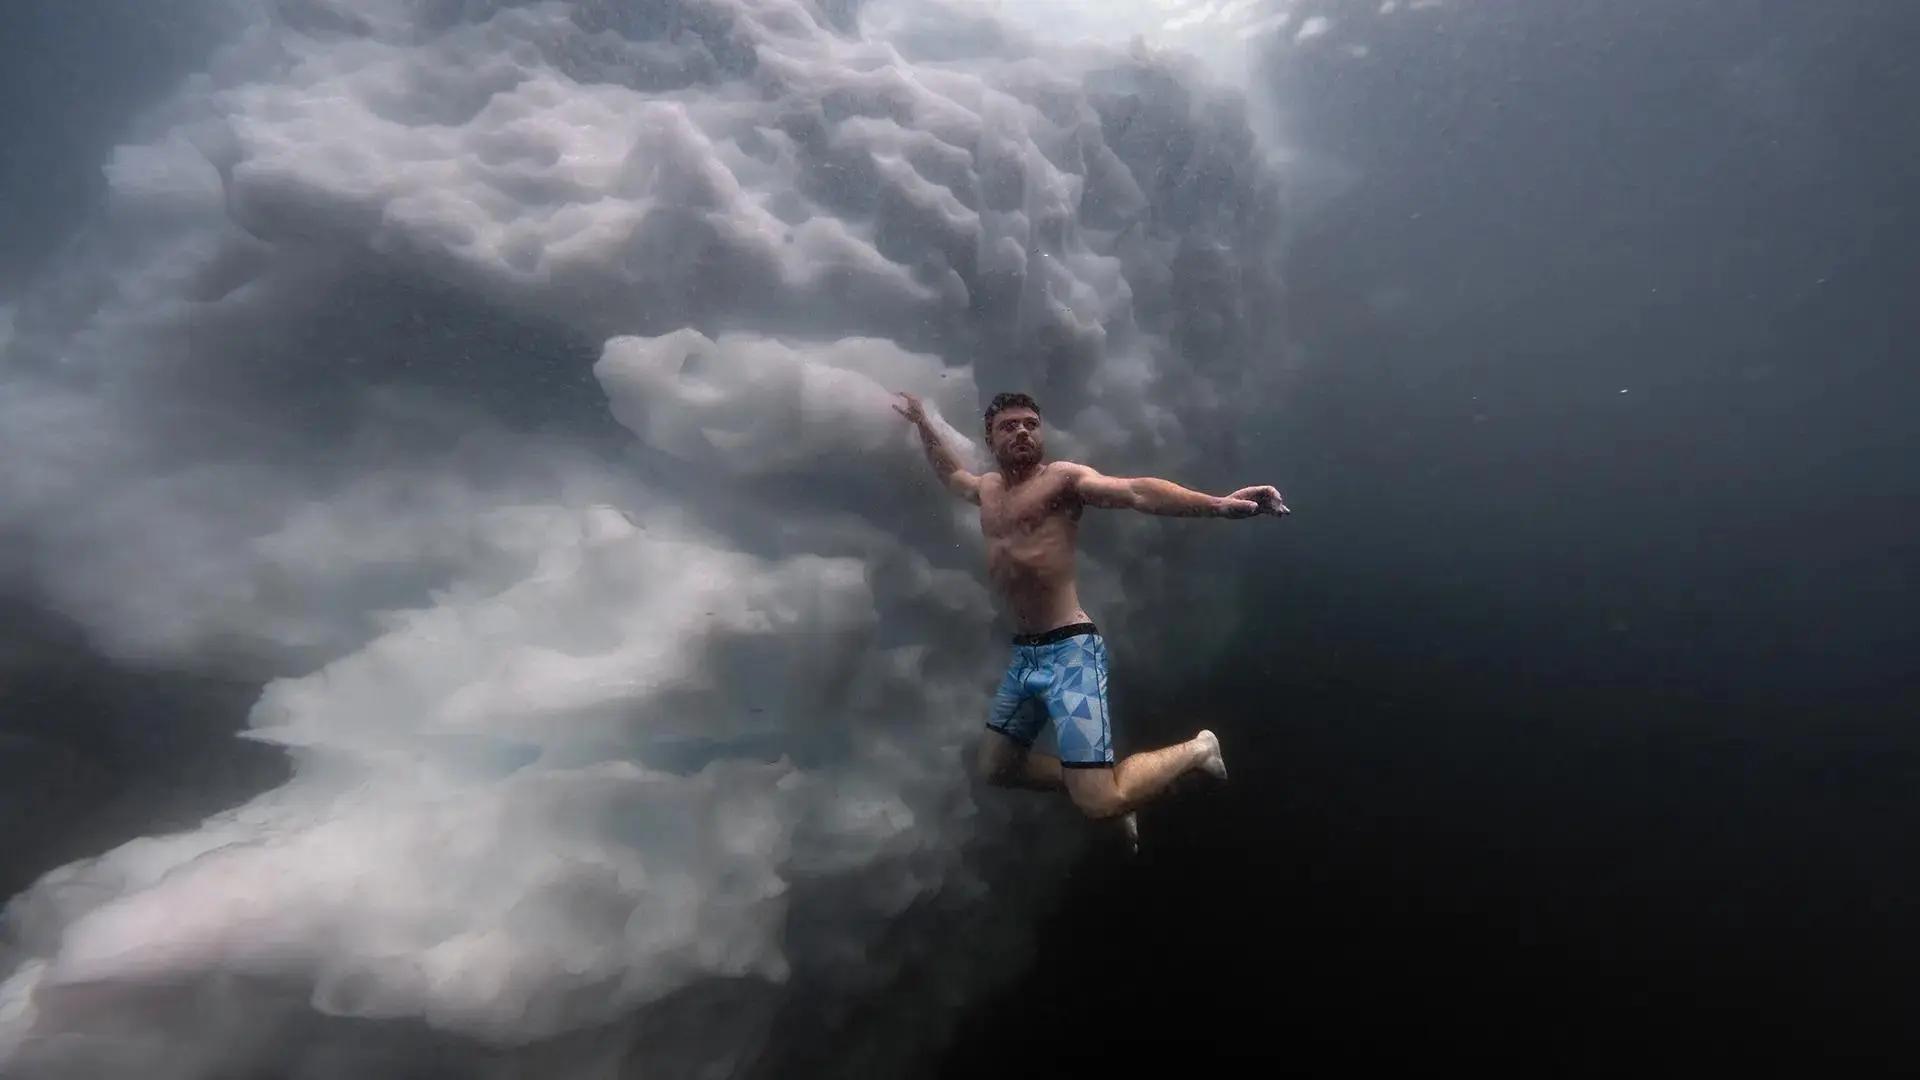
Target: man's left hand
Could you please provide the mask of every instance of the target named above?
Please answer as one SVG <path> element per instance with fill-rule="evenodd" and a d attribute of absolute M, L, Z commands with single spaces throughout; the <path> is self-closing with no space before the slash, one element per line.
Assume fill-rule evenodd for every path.
<path fill-rule="evenodd" d="M 1225 516 L 1232 518 L 1247 518 L 1268 512 L 1276 516 L 1284 516 L 1292 512 L 1285 504 L 1279 492 L 1272 486 L 1261 485 L 1242 488 L 1232 493 L 1223 500 Z"/>

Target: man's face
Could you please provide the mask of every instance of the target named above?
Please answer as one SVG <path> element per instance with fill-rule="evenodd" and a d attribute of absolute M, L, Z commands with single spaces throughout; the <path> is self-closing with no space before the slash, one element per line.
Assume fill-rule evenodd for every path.
<path fill-rule="evenodd" d="M 1003 468 L 1030 466 L 1038 463 L 1043 456 L 1044 448 L 1040 416 L 1031 409 L 1020 406 L 1010 406 L 995 414 L 989 434 L 989 444 L 996 460 Z"/>

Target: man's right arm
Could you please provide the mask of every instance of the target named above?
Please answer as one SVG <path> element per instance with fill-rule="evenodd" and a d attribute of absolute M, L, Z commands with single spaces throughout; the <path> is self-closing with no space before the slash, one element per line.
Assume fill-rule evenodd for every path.
<path fill-rule="evenodd" d="M 900 393 L 896 395 L 905 400 L 907 406 L 894 405 L 895 409 L 916 426 L 929 463 L 945 485 L 958 496 L 978 505 L 980 478 L 964 469 L 957 455 L 948 447 L 924 412 L 920 399 L 910 394 Z"/>

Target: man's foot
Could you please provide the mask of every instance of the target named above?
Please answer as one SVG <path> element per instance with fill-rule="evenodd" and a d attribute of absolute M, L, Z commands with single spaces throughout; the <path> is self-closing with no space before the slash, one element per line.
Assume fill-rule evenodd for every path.
<path fill-rule="evenodd" d="M 1211 730 L 1201 730 L 1192 741 L 1202 752 L 1197 768 L 1218 780 L 1225 781 L 1228 775 L 1218 737 Z"/>

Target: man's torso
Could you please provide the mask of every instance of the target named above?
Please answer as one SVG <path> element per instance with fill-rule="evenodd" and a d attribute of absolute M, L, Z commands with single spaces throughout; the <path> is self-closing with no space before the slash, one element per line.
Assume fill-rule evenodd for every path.
<path fill-rule="evenodd" d="M 1075 552 L 1080 511 L 1066 463 L 1054 462 L 1043 465 L 1034 475 L 1011 487 L 1001 472 L 987 473 L 980 484 L 980 524 L 986 543 L 989 576 L 1005 600 L 1017 629 L 1023 633 L 1036 633 L 1088 619 L 1078 600 L 1075 579 Z"/>

